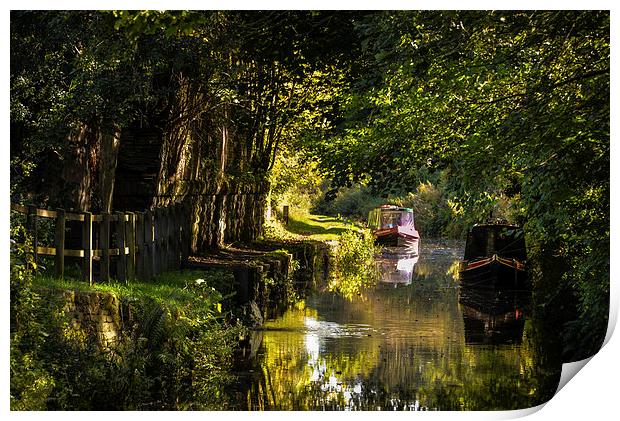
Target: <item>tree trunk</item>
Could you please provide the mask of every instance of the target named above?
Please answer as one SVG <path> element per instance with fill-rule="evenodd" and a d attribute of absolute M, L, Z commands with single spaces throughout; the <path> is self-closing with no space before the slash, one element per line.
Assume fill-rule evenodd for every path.
<path fill-rule="evenodd" d="M 93 187 L 92 182 L 93 162 L 93 144 L 92 133 L 88 124 L 80 124 L 80 126 L 71 132 L 68 136 L 68 141 L 71 147 L 66 156 L 64 164 L 62 168 L 62 178 L 67 186 L 70 186 L 67 192 L 68 197 L 66 197 L 69 208 L 75 208 L 80 211 L 89 211 L 92 204 L 91 195 Z"/>
<path fill-rule="evenodd" d="M 114 125 L 104 126 L 100 133 L 100 146 L 101 148 L 99 176 L 101 212 L 111 212 L 112 208 L 112 201 L 116 170 L 117 164 L 118 152 L 120 144 L 120 128 Z"/>

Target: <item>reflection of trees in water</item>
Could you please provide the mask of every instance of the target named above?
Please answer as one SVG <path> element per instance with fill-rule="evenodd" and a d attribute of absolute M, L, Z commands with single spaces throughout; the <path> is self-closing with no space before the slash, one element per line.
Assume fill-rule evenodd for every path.
<path fill-rule="evenodd" d="M 265 332 L 264 355 L 254 381 L 247 393 L 247 404 L 254 409 L 310 410 L 315 409 L 413 409 L 425 408 L 450 410 L 469 409 L 512 409 L 537 405 L 550 397 L 540 391 L 544 385 L 539 380 L 541 359 L 534 354 L 541 349 L 535 338 L 526 338 L 522 347 L 510 346 L 485 347 L 466 345 L 462 330 L 458 339 L 447 337 L 444 333 L 417 341 L 407 337 L 334 338 L 329 340 L 290 329 L 280 325 L 278 330 Z M 531 322 L 526 331 L 533 329 Z"/>
<path fill-rule="evenodd" d="M 288 355 L 274 358 L 267 358 L 261 362 L 261 368 L 247 392 L 247 403 L 250 409 L 277 410 L 297 410 L 328 409 L 338 407 L 343 408 L 351 398 L 352 394 L 359 391 L 358 378 L 364 378 L 370 374 L 368 369 L 376 360 L 376 356 L 363 351 L 354 356 L 343 354 L 312 360 L 312 355 L 303 352 L 298 353 L 290 349 Z M 268 349 L 270 345 L 266 344 L 266 355 L 273 351 L 277 353 L 282 350 Z"/>
<path fill-rule="evenodd" d="M 455 269 L 458 270 L 458 261 L 453 261 L 445 262 L 441 260 L 438 261 L 431 256 L 426 256 L 422 255 L 416 264 L 413 279 L 414 282 L 421 283 L 429 286 L 433 285 L 438 286 L 456 286 L 457 284 L 454 277 Z"/>
<path fill-rule="evenodd" d="M 418 371 L 403 370 L 403 361 L 386 364 L 379 359 L 375 359 L 376 370 L 369 373 L 351 376 L 356 370 L 349 365 L 366 364 L 371 361 L 362 362 L 365 358 L 349 358 L 340 356 L 329 361 L 321 359 L 319 364 L 324 370 L 318 378 L 311 380 L 309 372 L 287 370 L 268 364 L 263 364 L 263 369 L 246 396 L 251 409 L 274 410 L 354 409 L 369 410 L 394 408 L 401 410 L 423 409 L 462 410 L 513 409 L 536 405 L 544 401 L 535 396 L 537 385 L 535 380 L 515 370 L 519 362 L 519 355 L 513 355 L 505 350 L 495 350 L 489 353 L 467 355 L 478 364 L 478 369 L 467 364 L 453 361 L 441 365 L 431 364 Z"/>
<path fill-rule="evenodd" d="M 281 319 L 268 323 L 252 381 L 243 394 L 244 405 L 251 409 L 309 410 L 318 409 L 424 409 L 463 410 L 516 409 L 537 405 L 551 398 L 558 382 L 561 366 L 556 354 L 547 352 L 549 337 L 543 322 L 528 310 L 529 301 L 511 297 L 461 296 L 449 272 L 451 261 L 441 262 L 420 258 L 412 284 L 394 288 L 380 288 L 364 297 L 350 300 L 335 295 L 323 294 L 308 300 L 308 307 L 290 310 Z M 497 336 L 494 341 L 468 340 L 467 318 L 485 322 Z"/>

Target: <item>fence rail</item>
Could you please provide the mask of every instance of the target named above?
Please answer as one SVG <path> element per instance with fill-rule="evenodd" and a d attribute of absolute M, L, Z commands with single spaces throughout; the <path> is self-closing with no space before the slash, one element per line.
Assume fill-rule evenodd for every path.
<path fill-rule="evenodd" d="M 150 280 L 156 275 L 167 270 L 178 269 L 186 262 L 189 252 L 190 233 L 189 216 L 186 208 L 181 203 L 142 212 L 118 212 L 95 215 L 89 212 L 74 213 L 59 209 L 54 210 L 42 209 L 29 205 L 11 204 L 11 210 L 26 215 L 26 228 L 32 237 L 34 258 L 37 263 L 39 255 L 55 255 L 54 268 L 56 276 L 64 277 L 65 257 L 82 258 L 81 271 L 83 279 L 93 284 L 93 261 L 98 261 L 99 279 L 107 282 L 110 278 L 111 263 L 116 271 L 115 276 L 118 280 L 127 282 L 132 279 Z M 37 222 L 39 218 L 55 219 L 54 247 L 39 245 L 39 233 Z M 67 221 L 76 221 L 81 225 L 79 242 L 80 248 L 66 248 L 66 237 Z"/>

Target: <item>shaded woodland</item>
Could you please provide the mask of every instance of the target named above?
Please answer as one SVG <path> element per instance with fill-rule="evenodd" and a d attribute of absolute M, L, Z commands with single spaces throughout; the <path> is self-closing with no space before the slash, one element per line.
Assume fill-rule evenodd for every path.
<path fill-rule="evenodd" d="M 347 36 L 346 17 L 319 13 L 131 12 L 14 12 L 12 16 L 12 106 L 11 139 L 12 200 L 52 207 L 59 206 L 85 211 L 138 210 L 179 201 L 190 203 L 193 209 L 194 250 L 221 245 L 224 241 L 253 240 L 260 234 L 269 186 L 267 178 L 283 139 L 289 139 L 318 93 L 320 83 L 328 83 L 327 76 L 312 76 L 326 67 L 331 52 L 322 48 L 333 35 Z"/>
<path fill-rule="evenodd" d="M 610 79 L 609 12 L 591 11 L 498 12 L 476 11 L 326 12 L 294 11 L 177 11 L 173 12 L 17 11 L 11 12 L 11 202 L 94 212 L 141 210 L 172 203 L 184 203 L 192 208 L 192 252 L 196 252 L 238 241 L 248 242 L 260 238 L 271 200 L 272 186 L 300 184 L 312 176 L 327 182 L 327 201 L 343 188 L 361 185 L 385 199 L 414 192 L 422 184 L 435 186 L 444 197 L 446 212 L 439 225 L 458 219 L 464 228 L 494 213 L 524 226 L 538 303 L 564 326 L 565 359 L 585 358 L 598 350 L 606 331 L 609 306 L 609 235 Z M 291 157 L 314 167 L 285 165 Z"/>

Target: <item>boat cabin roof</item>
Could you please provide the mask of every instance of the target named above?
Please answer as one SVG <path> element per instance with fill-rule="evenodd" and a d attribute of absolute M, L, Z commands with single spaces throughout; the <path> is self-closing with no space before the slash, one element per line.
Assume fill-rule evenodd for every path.
<path fill-rule="evenodd" d="M 382 205 L 375 209 L 379 209 L 381 212 L 396 211 L 408 212 L 412 212 L 414 211 L 410 208 L 402 207 L 395 205 Z"/>
<path fill-rule="evenodd" d="M 413 211 L 411 208 L 407 208 L 394 205 L 382 205 L 370 211 L 368 218 L 368 226 L 373 229 L 381 229 L 392 228 L 396 226 L 404 226 L 413 225 Z"/>
<path fill-rule="evenodd" d="M 521 260 L 526 260 L 526 252 L 524 234 L 522 229 L 518 226 L 506 224 L 478 224 L 473 226 L 468 235 L 467 240 L 464 259 L 469 260 L 477 258 L 492 256 L 494 254 L 508 258 L 515 258 Z"/>

